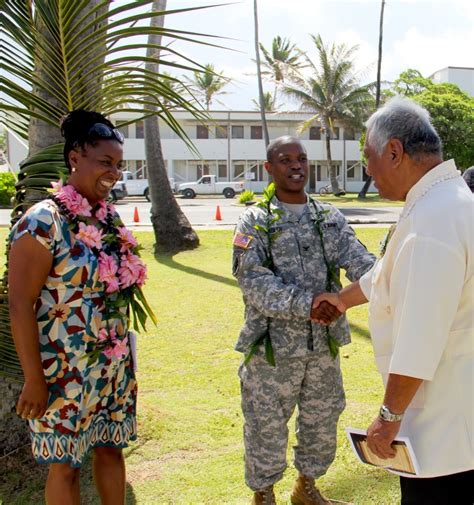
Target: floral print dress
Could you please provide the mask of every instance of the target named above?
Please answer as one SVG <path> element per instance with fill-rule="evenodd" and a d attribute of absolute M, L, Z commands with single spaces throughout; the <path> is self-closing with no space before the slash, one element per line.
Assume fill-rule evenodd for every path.
<path fill-rule="evenodd" d="M 106 321 L 104 310 L 105 293 L 104 284 L 99 281 L 97 256 L 71 232 L 69 223 L 52 200 L 44 200 L 31 208 L 12 229 L 10 238 L 12 243 L 26 234 L 30 234 L 53 254 L 53 265 L 37 301 L 36 307 L 41 357 L 49 394 L 48 409 L 42 418 L 29 421 L 34 458 L 41 463 L 68 463 L 73 467 L 80 467 L 88 451 L 93 447 L 108 446 L 119 448 L 126 447 L 128 442 L 136 438 L 136 383 L 129 345 L 124 355 L 119 358 L 112 354 L 101 352 L 97 360 L 91 364 L 86 355 L 95 350 L 100 330 L 106 326 L 113 327 L 117 334 L 123 336 L 127 330 L 120 319 Z"/>

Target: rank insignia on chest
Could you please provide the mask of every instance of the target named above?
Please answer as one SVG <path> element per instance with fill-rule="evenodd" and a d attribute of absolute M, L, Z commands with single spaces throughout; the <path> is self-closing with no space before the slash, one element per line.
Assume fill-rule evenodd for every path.
<path fill-rule="evenodd" d="M 248 249 L 250 245 L 254 238 L 253 236 L 244 234 L 239 232 L 234 236 L 233 242 L 233 246 L 241 248 L 244 249 Z"/>

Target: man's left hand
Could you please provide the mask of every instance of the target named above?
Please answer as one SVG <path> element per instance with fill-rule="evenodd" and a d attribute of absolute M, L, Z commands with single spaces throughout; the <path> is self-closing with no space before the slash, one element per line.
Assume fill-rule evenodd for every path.
<path fill-rule="evenodd" d="M 382 459 L 393 458 L 396 454 L 394 449 L 390 446 L 399 431 L 401 422 L 388 422 L 383 420 L 379 417 L 377 417 L 370 426 L 367 431 L 367 441 L 369 449 L 375 454 Z"/>

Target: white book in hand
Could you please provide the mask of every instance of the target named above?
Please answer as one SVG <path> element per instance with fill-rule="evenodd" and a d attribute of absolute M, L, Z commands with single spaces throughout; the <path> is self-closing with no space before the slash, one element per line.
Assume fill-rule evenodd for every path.
<path fill-rule="evenodd" d="M 364 463 L 384 468 L 396 474 L 404 476 L 414 475 L 419 475 L 419 467 L 411 443 L 407 437 L 398 437 L 392 442 L 392 446 L 395 450 L 396 454 L 393 458 L 383 459 L 374 454 L 369 448 L 367 444 L 367 435 L 366 431 L 350 427 L 346 429 L 346 433 L 351 444 L 353 450 L 359 460 Z"/>

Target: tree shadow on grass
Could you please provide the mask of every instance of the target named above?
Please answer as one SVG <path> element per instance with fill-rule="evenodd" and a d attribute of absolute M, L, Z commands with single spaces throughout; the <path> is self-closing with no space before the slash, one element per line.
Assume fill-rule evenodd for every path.
<path fill-rule="evenodd" d="M 326 484 L 324 494 L 331 499 L 335 500 L 339 500 L 344 503 L 350 503 L 356 505 L 366 503 L 369 499 L 371 503 L 375 503 L 375 498 L 371 500 L 371 494 L 378 497 L 377 505 L 392 505 L 400 502 L 400 494 L 398 477 L 386 471 L 379 469 L 369 473 L 364 471 L 354 471 L 353 473 L 345 475 L 343 480 L 339 480 Z M 384 490 L 385 497 L 381 498 L 381 489 Z M 373 489 L 373 494 L 370 490 Z"/>
<path fill-rule="evenodd" d="M 11 505 L 24 505 L 29 504 L 44 505 L 44 489 L 49 466 L 36 463 L 31 454 L 31 447 L 29 443 L 1 461 L 0 492 L 0 503 Z M 92 477 L 92 459 L 90 453 L 82 466 L 80 483 L 81 489 L 81 505 L 100 505 L 100 500 Z M 127 481 L 126 488 L 126 505 L 135 505 L 137 501 L 133 488 Z"/>
<path fill-rule="evenodd" d="M 367 328 L 360 325 L 351 321 L 349 323 L 351 331 L 351 332 L 355 331 L 361 336 L 368 340 L 371 340 L 370 332 Z"/>
<path fill-rule="evenodd" d="M 156 261 L 168 267 L 193 275 L 198 276 L 202 278 L 216 282 L 222 283 L 234 287 L 238 287 L 237 281 L 233 279 L 216 274 L 211 272 L 188 266 L 179 263 L 173 259 L 173 257 L 160 254 L 155 254 Z"/>

